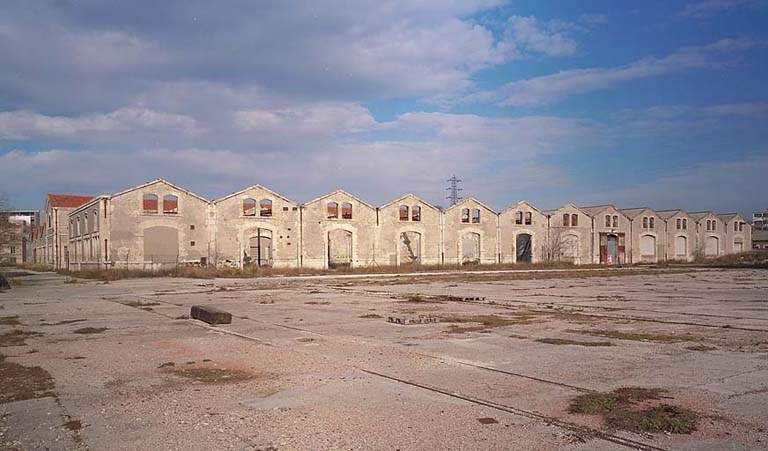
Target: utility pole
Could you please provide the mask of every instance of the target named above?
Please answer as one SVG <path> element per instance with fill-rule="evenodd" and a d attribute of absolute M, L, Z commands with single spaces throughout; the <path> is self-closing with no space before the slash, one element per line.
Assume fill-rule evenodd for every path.
<path fill-rule="evenodd" d="M 457 178 L 455 173 L 451 178 L 447 180 L 449 187 L 445 189 L 450 193 L 445 197 L 451 202 L 451 206 L 457 204 L 462 198 L 459 194 L 463 189 L 459 187 L 459 183 L 463 181 Z"/>

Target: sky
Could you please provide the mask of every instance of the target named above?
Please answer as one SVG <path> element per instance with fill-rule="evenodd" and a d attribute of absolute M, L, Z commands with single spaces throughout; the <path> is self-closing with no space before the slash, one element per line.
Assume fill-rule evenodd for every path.
<path fill-rule="evenodd" d="M 258 183 L 301 203 L 340 188 L 378 206 L 411 192 L 444 207 L 448 177 L 457 174 L 465 197 L 473 196 L 499 210 L 524 199 L 545 210 L 571 201 L 579 205 L 615 204 L 621 208 L 641 207 L 749 213 L 768 208 L 768 0 L 579 0 L 362 0 L 206 1 L 3 0 L 0 6 L 0 185 L 16 208 L 42 208 L 45 193 L 110 194 L 160 177 L 212 200 Z"/>

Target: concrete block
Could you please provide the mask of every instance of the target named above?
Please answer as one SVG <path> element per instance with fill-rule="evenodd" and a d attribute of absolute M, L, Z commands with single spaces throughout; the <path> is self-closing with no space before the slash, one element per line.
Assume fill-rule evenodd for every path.
<path fill-rule="evenodd" d="M 394 315 L 388 317 L 388 322 L 396 324 L 405 325 L 437 323 L 437 318 L 425 315 Z"/>
<path fill-rule="evenodd" d="M 191 307 L 191 316 L 193 319 L 197 319 L 213 325 L 220 324 L 231 324 L 232 315 L 229 313 L 212 307 L 197 305 Z"/>

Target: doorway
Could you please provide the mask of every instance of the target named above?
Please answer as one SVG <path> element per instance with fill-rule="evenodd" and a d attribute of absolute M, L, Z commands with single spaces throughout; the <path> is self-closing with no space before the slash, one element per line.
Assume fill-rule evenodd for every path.
<path fill-rule="evenodd" d="M 517 235 L 516 240 L 516 247 L 517 251 L 516 256 L 516 261 L 519 263 L 532 263 L 532 235 L 524 233 Z"/>
<path fill-rule="evenodd" d="M 352 232 L 341 229 L 338 229 L 328 232 L 328 264 L 329 268 L 346 268 L 351 267 L 352 261 Z"/>

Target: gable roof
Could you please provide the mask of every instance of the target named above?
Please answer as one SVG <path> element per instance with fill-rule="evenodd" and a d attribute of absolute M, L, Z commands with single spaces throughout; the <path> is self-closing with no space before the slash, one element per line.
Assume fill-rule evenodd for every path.
<path fill-rule="evenodd" d="M 96 196 L 94 197 L 89 201 L 81 205 L 73 210 L 69 214 L 70 216 L 78 214 L 82 210 L 90 208 L 92 205 L 97 204 L 102 200 L 108 198 L 108 196 L 100 195 L 101 196 Z"/>
<path fill-rule="evenodd" d="M 497 214 L 495 210 L 473 197 L 470 197 L 463 199 L 459 202 L 445 209 L 446 212 L 452 209 L 459 207 L 468 202 L 474 202 L 491 212 L 495 214 Z"/>
<path fill-rule="evenodd" d="M 186 189 L 180 187 L 166 180 L 162 179 L 157 179 L 125 190 L 108 196 L 111 198 L 123 195 L 133 191 L 145 188 L 151 186 L 155 184 L 162 183 L 167 185 L 179 191 L 183 192 L 189 195 L 205 202 L 206 203 L 210 203 L 209 200 Z"/>
<path fill-rule="evenodd" d="M 543 211 L 544 214 L 550 216 L 559 211 L 567 207 L 574 209 L 588 217 L 592 217 L 592 215 L 587 212 L 583 209 L 570 202 L 567 202 L 567 203 L 560 207 L 556 209 L 547 210 Z"/>
<path fill-rule="evenodd" d="M 237 196 L 250 190 L 255 189 L 261 189 L 271 194 L 276 197 L 283 199 L 283 200 L 295 205 L 298 205 L 298 203 L 264 186 L 259 184 L 255 184 L 247 187 L 241 190 L 212 201 L 214 203 L 218 203 L 228 199 L 232 197 Z"/>
<path fill-rule="evenodd" d="M 655 215 L 661 216 L 653 209 L 649 207 L 637 207 L 639 208 L 620 209 L 620 211 L 626 216 L 633 219 L 647 210 Z"/>
<path fill-rule="evenodd" d="M 726 213 L 724 214 L 716 214 L 716 216 L 720 219 L 725 223 L 726 223 L 737 217 L 739 215 L 736 213 Z"/>
<path fill-rule="evenodd" d="M 412 193 L 408 193 L 378 208 L 383 209 L 400 202 L 405 198 L 412 197 L 416 199 L 421 203 L 436 211 L 440 211 L 440 209 L 436 207 L 427 202 L 420 197 Z"/>
<path fill-rule="evenodd" d="M 685 210 L 679 209 L 673 209 L 669 210 L 662 210 L 656 211 L 657 214 L 665 220 L 670 218 L 680 213 L 681 213 L 687 216 L 691 216 Z"/>
<path fill-rule="evenodd" d="M 629 217 L 621 210 L 612 204 L 607 204 L 605 205 L 591 206 L 581 207 L 581 209 L 589 214 L 590 216 L 595 217 L 602 212 L 610 208 L 612 208 L 616 211 L 623 215 L 625 218 L 629 219 Z"/>
<path fill-rule="evenodd" d="M 356 196 L 349 193 L 342 189 L 338 189 L 334 191 L 321 196 L 304 203 L 303 205 L 308 205 L 313 203 L 318 202 L 324 199 L 332 196 L 336 194 L 343 194 L 350 197 L 360 203 L 370 208 L 375 210 L 377 208 L 372 205 Z"/>
<path fill-rule="evenodd" d="M 91 200 L 95 196 L 81 195 L 57 194 L 49 193 L 47 195 L 47 201 L 50 206 L 62 208 L 76 208 Z"/>
<path fill-rule="evenodd" d="M 544 212 L 540 210 L 536 207 L 527 201 L 523 200 L 521 200 L 514 204 L 510 206 L 509 206 L 501 211 L 500 214 L 503 214 L 511 210 L 515 210 L 519 205 L 523 204 L 527 206 L 540 214 L 545 215 Z"/>
<path fill-rule="evenodd" d="M 699 212 L 690 212 L 689 215 L 690 217 L 694 218 L 697 222 L 703 218 L 710 215 L 717 217 L 716 216 L 713 212 L 709 211 L 701 211 Z"/>

